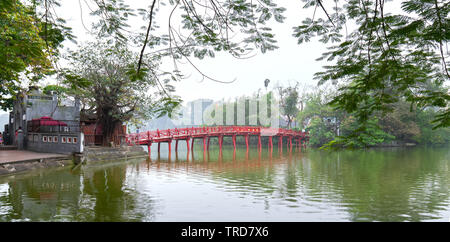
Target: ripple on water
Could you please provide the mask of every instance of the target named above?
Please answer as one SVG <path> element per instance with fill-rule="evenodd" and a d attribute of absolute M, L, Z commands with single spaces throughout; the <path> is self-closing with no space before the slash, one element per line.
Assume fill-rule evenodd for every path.
<path fill-rule="evenodd" d="M 270 161 L 264 157 L 260 162 L 252 160 L 225 161 L 220 164 L 216 161 L 159 161 L 112 164 L 108 166 L 87 167 L 78 173 L 51 173 L 24 176 L 13 180 L 15 185 L 10 187 L 11 182 L 0 184 L 0 219 L 34 220 L 87 221 L 101 220 L 110 221 L 443 221 L 447 221 L 450 210 L 448 185 L 450 173 L 443 171 L 450 163 L 437 154 L 426 152 L 424 157 L 405 153 L 393 160 L 382 151 L 361 153 L 350 151 L 337 154 L 310 150 L 297 159 L 274 158 Z M 73 190 L 50 190 L 68 182 L 75 185 Z M 53 217 L 45 217 L 48 211 L 54 212 Z M 45 192 L 55 192 L 55 196 L 46 196 Z M 41 214 L 41 217 L 34 218 L 31 214 Z M 41 184 L 51 185 L 43 190 Z M 10 210 L 14 206 L 19 212 Z"/>

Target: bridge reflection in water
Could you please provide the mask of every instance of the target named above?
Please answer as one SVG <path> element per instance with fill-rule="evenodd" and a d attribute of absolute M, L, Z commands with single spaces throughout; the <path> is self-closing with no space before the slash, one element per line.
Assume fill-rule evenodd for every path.
<path fill-rule="evenodd" d="M 280 152 L 282 153 L 283 145 L 283 137 L 287 139 L 286 146 L 290 153 L 295 146 L 299 151 L 302 146 L 306 149 L 306 145 L 309 140 L 309 136 L 308 132 L 297 131 L 280 128 L 271 128 L 247 126 L 218 126 L 214 127 L 184 128 L 163 130 L 150 131 L 128 134 L 126 138 L 128 145 L 147 145 L 149 156 L 151 152 L 150 146 L 154 143 L 158 143 L 158 154 L 160 154 L 160 143 L 168 143 L 168 154 L 170 160 L 171 152 L 171 145 L 172 141 L 175 141 L 175 154 L 178 154 L 178 142 L 181 140 L 185 140 L 187 149 L 187 157 L 189 160 L 189 152 L 194 150 L 194 139 L 203 139 L 203 153 L 209 150 L 210 142 L 210 138 L 218 138 L 219 151 L 221 154 L 222 150 L 224 137 L 231 137 L 234 151 L 236 151 L 237 144 L 236 139 L 237 136 L 243 136 L 245 140 L 247 155 L 249 150 L 249 142 L 250 136 L 256 136 L 258 139 L 258 149 L 261 153 L 262 147 L 262 138 L 267 137 L 269 153 L 271 154 L 273 150 L 273 138 L 278 138 L 278 147 Z M 191 140 L 191 146 L 189 143 Z"/>
<path fill-rule="evenodd" d="M 260 151 L 251 147 L 249 151 L 242 149 L 233 149 L 233 147 L 224 147 L 222 152 L 216 147 L 204 152 L 195 152 L 185 151 L 185 150 L 175 153 L 174 157 L 164 155 L 166 150 L 162 150 L 162 155 L 159 153 L 155 153 L 144 162 L 137 165 L 146 170 L 156 169 L 157 170 L 183 170 L 198 173 L 198 172 L 203 173 L 231 171 L 238 171 L 236 170 L 249 171 L 266 167 L 273 167 L 279 164 L 284 164 L 289 163 L 295 160 L 301 159 L 306 153 L 301 152 L 301 150 L 297 151 L 293 150 L 289 152 L 283 152 L 279 149 L 277 153 L 270 150 L 266 150 Z M 200 151 L 200 149 L 195 150 Z"/>

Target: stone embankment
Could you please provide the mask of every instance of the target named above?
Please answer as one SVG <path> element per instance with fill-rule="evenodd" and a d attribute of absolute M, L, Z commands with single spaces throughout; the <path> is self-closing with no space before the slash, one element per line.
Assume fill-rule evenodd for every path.
<path fill-rule="evenodd" d="M 148 153 L 144 149 L 143 147 L 139 146 L 123 146 L 121 147 L 86 147 L 83 153 L 75 155 L 74 163 L 78 164 L 79 162 L 88 163 L 102 162 L 122 160 L 126 160 L 132 158 L 147 157 Z"/>
<path fill-rule="evenodd" d="M 49 153 L 42 153 L 23 150 L 0 150 L 0 175 L 5 175 L 19 173 L 44 168 L 71 166 L 77 165 L 81 162 L 83 164 L 87 164 L 103 162 L 122 161 L 137 158 L 144 158 L 148 156 L 148 153 L 144 151 L 143 147 L 138 146 L 130 147 L 127 146 L 123 147 L 85 147 L 84 152 L 70 155 L 65 155 Z"/>
<path fill-rule="evenodd" d="M 68 155 L 64 155 L 48 153 L 42 153 L 34 152 L 23 150 L 0 150 L 0 175 L 5 175 L 14 173 L 18 173 L 42 168 L 57 167 L 61 167 L 73 164 L 72 158 Z"/>

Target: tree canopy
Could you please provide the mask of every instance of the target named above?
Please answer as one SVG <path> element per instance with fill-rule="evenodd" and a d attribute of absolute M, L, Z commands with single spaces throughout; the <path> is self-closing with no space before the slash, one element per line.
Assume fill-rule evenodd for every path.
<path fill-rule="evenodd" d="M 402 13 L 387 12 L 386 1 L 351 0 L 353 1 L 336 1 L 332 11 L 326 13 L 327 18 L 306 18 L 302 24 L 294 29 L 295 35 L 300 43 L 307 41 L 316 36 L 320 37 L 320 41 L 327 43 L 331 41 L 334 45 L 319 60 L 325 59 L 333 64 L 324 66 L 325 70 L 314 75 L 320 84 L 330 81 L 334 84 L 341 83 L 339 93 L 331 102 L 336 108 L 344 110 L 355 115 L 361 124 L 360 129 L 364 129 L 374 112 L 379 111 L 387 112 L 392 111 L 390 104 L 397 102 L 401 98 L 405 98 L 412 104 L 417 104 L 421 106 L 436 106 L 440 108 L 435 120 L 435 127 L 445 127 L 450 125 L 450 112 L 449 105 L 450 97 L 448 89 L 438 90 L 432 90 L 425 88 L 430 82 L 435 85 L 440 86 L 450 78 L 448 67 L 449 52 L 444 53 L 444 47 L 450 39 L 450 5 L 447 1 L 429 0 L 405 0 L 401 2 Z M 357 27 L 354 31 L 343 36 L 343 30 L 348 22 L 354 23 Z M 305 1 L 308 8 L 316 8 L 322 1 Z"/>
<path fill-rule="evenodd" d="M 71 52 L 70 57 L 70 68 L 64 68 L 65 81 L 62 85 L 65 89 L 64 93 L 80 98 L 83 105 L 81 112 L 89 116 L 95 115 L 98 121 L 103 127 L 104 144 L 106 144 L 117 126 L 128 121 L 133 122 L 148 119 L 152 116 L 163 115 L 170 112 L 179 102 L 175 95 L 168 95 L 174 90 L 167 81 L 171 77 L 170 73 L 164 74 L 158 74 L 153 69 L 157 69 L 161 59 L 152 56 L 144 55 L 143 59 L 150 68 L 142 68 L 138 76 L 136 76 L 136 60 L 138 53 L 132 52 L 123 45 L 119 44 L 112 46 L 100 40 L 80 46 L 77 51 Z"/>
<path fill-rule="evenodd" d="M 299 102 L 299 98 L 298 87 L 299 83 L 298 82 L 295 86 L 291 86 L 285 87 L 280 86 L 277 88 L 280 99 L 280 104 L 282 112 L 282 114 L 286 116 L 287 120 L 287 124 L 288 128 L 291 128 L 291 125 L 300 110 L 299 110 L 298 106 Z"/>
<path fill-rule="evenodd" d="M 338 147 L 352 147 L 357 148 L 379 146 L 405 145 L 405 143 L 423 145 L 441 145 L 450 143 L 450 127 L 445 127 L 433 131 L 431 122 L 437 113 L 438 108 L 424 107 L 423 109 L 414 104 L 412 111 L 409 103 L 403 98 L 397 102 L 390 104 L 390 108 L 395 111 L 389 113 L 377 112 L 369 119 L 364 130 L 359 129 L 360 124 L 354 114 L 332 108 L 331 106 L 327 105 L 338 93 L 337 89 L 326 86 L 322 86 L 321 88 L 308 91 L 305 96 L 305 107 L 304 111 L 299 113 L 297 117 L 302 129 L 309 131 L 310 137 L 310 145 L 323 148 Z"/>
<path fill-rule="evenodd" d="M 46 16 L 40 17 L 33 5 L 27 5 L 18 0 L 5 0 L 0 2 L 0 108 L 5 110 L 12 107 L 12 100 L 19 92 L 22 83 L 26 80 L 31 84 L 35 83 L 46 75 L 54 73 L 54 69 L 52 60 L 58 56 L 59 52 L 59 48 L 63 40 L 72 36 L 66 32 L 70 29 L 62 26 L 63 19 L 58 19 L 53 22 L 47 21 Z"/>

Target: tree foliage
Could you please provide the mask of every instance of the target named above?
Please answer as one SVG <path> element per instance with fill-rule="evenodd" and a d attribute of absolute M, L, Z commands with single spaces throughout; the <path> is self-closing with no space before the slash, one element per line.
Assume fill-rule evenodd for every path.
<path fill-rule="evenodd" d="M 299 83 L 297 82 L 296 86 L 292 86 L 284 87 L 280 86 L 277 88 L 280 99 L 280 104 L 282 113 L 287 119 L 287 124 L 288 128 L 290 128 L 292 123 L 298 114 L 299 112 L 299 107 L 298 109 L 299 101 L 299 96 L 298 89 Z"/>
<path fill-rule="evenodd" d="M 271 33 L 272 29 L 266 24 L 272 20 L 282 23 L 285 18 L 282 14 L 286 9 L 277 6 L 273 0 L 254 1 L 240 0 L 225 1 L 211 0 L 201 2 L 188 0 L 172 0 L 167 2 L 155 0 L 150 1 L 147 9 L 133 9 L 126 5 L 124 0 L 93 0 L 94 4 L 98 8 L 90 13 L 98 17 L 100 21 L 93 27 L 100 37 L 113 36 L 116 41 L 126 42 L 129 38 L 127 21 L 129 16 L 133 16 L 137 12 L 148 23 L 141 28 L 145 31 L 137 36 L 137 43 L 142 47 L 138 60 L 137 73 L 140 69 L 142 64 L 142 55 L 149 49 L 170 55 L 173 60 L 174 68 L 178 69 L 180 63 L 189 63 L 201 73 L 203 77 L 214 81 L 223 82 L 206 74 L 196 67 L 191 58 L 194 57 L 200 59 L 207 57 L 214 57 L 216 52 L 226 52 L 238 58 L 249 56 L 252 51 L 257 49 L 264 53 L 277 48 L 275 36 Z M 163 24 L 166 31 L 157 31 Z"/>
<path fill-rule="evenodd" d="M 60 47 L 63 40 L 70 37 L 68 33 L 69 29 L 62 25 L 63 20 L 59 19 L 52 22 L 46 22 L 47 14 L 41 17 L 37 11 L 37 3 L 33 1 L 33 5 L 25 4 L 18 0 L 5 0 L 0 2 L 0 107 L 5 110 L 12 107 L 12 102 L 19 91 L 23 87 L 23 83 L 35 84 L 46 75 L 54 73 L 52 59 L 58 56 Z"/>
<path fill-rule="evenodd" d="M 422 88 L 430 81 L 440 86 L 449 79 L 448 65 L 449 53 L 444 53 L 443 49 L 450 39 L 450 5 L 447 1 L 429 0 L 403 0 L 401 6 L 403 13 L 388 12 L 389 7 L 384 0 L 351 0 L 344 3 L 340 1 L 335 1 L 334 11 L 326 12 L 327 18 L 307 19 L 303 21 L 303 25 L 294 28 L 294 36 L 298 38 L 299 43 L 310 40 L 317 35 L 323 43 L 336 43 L 318 60 L 326 60 L 332 63 L 323 67 L 324 71 L 316 73 L 315 78 L 319 80 L 319 85 L 329 81 L 335 84 L 340 82 L 339 94 L 329 103 L 338 108 L 354 114 L 363 129 L 370 126 L 369 122 L 375 112 L 382 112 L 386 113 L 392 111 L 391 104 L 396 102 L 403 98 L 422 107 L 429 106 L 436 106 L 440 108 L 435 120 L 435 128 L 449 126 L 449 91 L 432 91 Z M 347 22 L 356 24 L 358 28 L 344 37 L 343 32 Z M 304 0 L 306 7 L 317 7 L 321 1 Z"/>
<path fill-rule="evenodd" d="M 297 117 L 303 129 L 309 130 L 310 136 L 310 145 L 324 148 L 345 147 L 351 147 L 356 148 L 386 145 L 400 145 L 406 143 L 412 143 L 420 145 L 441 145 L 450 143 L 450 127 L 446 127 L 434 130 L 432 125 L 432 121 L 438 111 L 437 107 L 418 108 L 415 104 L 413 107 L 403 98 L 397 102 L 390 104 L 390 108 L 395 111 L 389 113 L 375 112 L 367 122 L 363 126 L 353 114 L 334 109 L 334 108 L 327 104 L 338 94 L 336 90 L 331 90 L 327 88 L 321 88 L 310 92 L 307 95 L 304 111 L 299 113 Z"/>
<path fill-rule="evenodd" d="M 153 116 L 166 114 L 179 104 L 177 97 L 169 94 L 172 89 L 169 85 L 170 74 L 159 74 L 150 68 L 157 69 L 160 63 L 160 59 L 145 54 L 144 59 L 147 67 L 141 69 L 140 75 L 136 77 L 136 59 L 139 54 L 129 51 L 125 46 L 118 44 L 113 46 L 101 41 L 97 41 L 81 46 L 79 50 L 72 52 L 70 56 L 71 68 L 64 70 L 66 92 L 81 99 L 83 106 L 82 112 L 89 114 L 95 114 L 99 122 L 103 125 L 104 143 L 106 144 L 113 133 L 116 126 L 127 121 L 143 120 Z"/>

